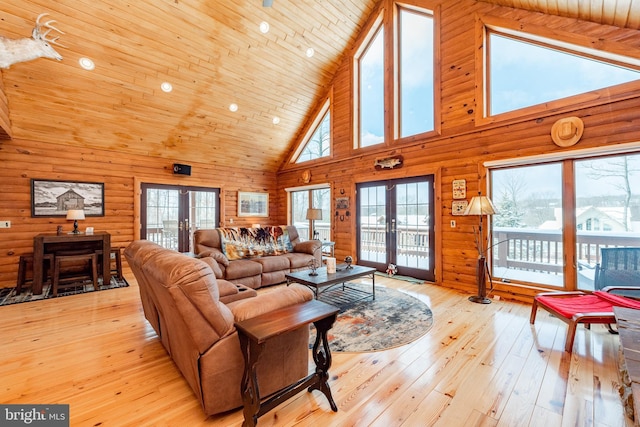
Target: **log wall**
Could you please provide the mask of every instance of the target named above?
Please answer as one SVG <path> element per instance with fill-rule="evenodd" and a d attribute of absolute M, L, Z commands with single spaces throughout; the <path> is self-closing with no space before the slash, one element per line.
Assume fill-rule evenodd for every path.
<path fill-rule="evenodd" d="M 206 163 L 192 163 L 192 176 L 177 176 L 172 173 L 173 162 L 162 158 L 133 155 L 123 155 L 117 152 L 93 149 L 14 139 L 0 143 L 0 158 L 3 166 L 0 170 L 1 193 L 0 204 L 0 219 L 12 221 L 12 228 L 0 230 L 0 287 L 13 287 L 16 283 L 19 255 L 33 251 L 33 238 L 37 233 L 54 232 L 59 224 L 69 231 L 72 225 L 64 218 L 31 218 L 30 179 L 73 180 L 105 183 L 105 217 L 89 217 L 81 223 L 81 229 L 91 225 L 97 230 L 108 231 L 112 236 L 112 245 L 124 246 L 140 235 L 137 227 L 139 215 L 139 182 L 215 187 L 221 188 L 221 220 L 224 225 L 247 226 L 257 222 L 268 225 L 264 218 L 237 218 L 237 191 L 264 191 L 275 194 L 276 173 L 265 173 L 239 168 L 213 167 Z M 275 219 L 280 217 L 280 210 L 275 198 L 271 198 L 269 209 Z"/>
<path fill-rule="evenodd" d="M 11 134 L 11 128 L 9 116 L 9 109 L 8 100 L 4 88 L 4 82 L 2 77 L 2 73 L 0 71 L 0 140 L 9 138 Z"/>
<path fill-rule="evenodd" d="M 352 214 L 347 222 L 334 221 L 332 233 L 337 259 L 356 254 L 355 193 L 356 183 L 436 173 L 436 224 L 436 283 L 476 293 L 476 253 L 472 227 L 477 224 L 477 217 L 452 216 L 452 180 L 465 179 L 467 183 L 467 200 L 479 191 L 486 193 L 486 172 L 482 162 L 560 152 L 566 150 L 592 148 L 640 140 L 640 92 L 638 85 L 622 93 L 605 90 L 577 97 L 571 105 L 556 106 L 542 111 L 535 109 L 502 121 L 482 120 L 481 97 L 477 89 L 481 76 L 480 52 L 479 21 L 498 21 L 513 28 L 546 27 L 546 35 L 570 37 L 576 40 L 598 40 L 602 43 L 627 43 L 631 51 L 640 46 L 639 31 L 621 29 L 587 22 L 495 6 L 485 3 L 466 0 L 457 2 L 416 1 L 412 3 L 436 10 L 440 17 L 439 32 L 440 36 L 441 114 L 440 134 L 397 143 L 389 143 L 376 149 L 353 150 L 353 136 L 352 75 L 351 58 L 346 59 L 333 80 L 333 158 L 297 165 L 289 163 L 284 165 L 279 176 L 279 189 L 300 185 L 300 168 L 313 168 L 312 183 L 331 182 L 334 199 L 342 189 L 352 200 Z M 585 126 L 584 136 L 578 144 L 568 149 L 555 146 L 550 135 L 551 125 L 560 118 L 574 115 L 583 119 Z M 405 163 L 401 169 L 375 171 L 374 159 L 398 154 L 403 155 Z M 497 294 L 525 299 L 537 291 L 497 284 Z M 455 228 L 450 227 L 450 220 L 458 222 Z"/>

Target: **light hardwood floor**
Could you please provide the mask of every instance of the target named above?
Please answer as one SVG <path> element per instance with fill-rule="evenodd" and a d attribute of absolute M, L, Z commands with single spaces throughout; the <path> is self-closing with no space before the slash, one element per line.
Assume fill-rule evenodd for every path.
<path fill-rule="evenodd" d="M 563 351 L 566 325 L 541 310 L 534 328 L 528 324 L 530 305 L 497 300 L 488 306 L 467 302 L 467 296 L 451 289 L 430 285 L 418 285 L 380 277 L 378 284 L 407 292 L 427 302 L 434 313 L 434 326 L 426 335 L 409 345 L 376 353 L 334 354 L 330 384 L 339 412 L 331 412 L 325 398 L 318 392 L 300 394 L 259 419 L 259 426 L 315 425 L 324 426 L 567 426 L 632 426 L 632 422 L 625 418 L 617 391 L 619 381 L 617 372 L 618 338 L 609 334 L 600 324 L 588 331 L 579 327 L 573 357 Z M 71 426 L 196 426 L 203 425 L 240 426 L 243 414 L 238 411 L 206 419 L 195 398 L 143 317 L 136 283 L 131 274 L 126 274 L 130 287 L 0 308 L 3 323 L 0 360 L 0 403 L 70 403 Z"/>

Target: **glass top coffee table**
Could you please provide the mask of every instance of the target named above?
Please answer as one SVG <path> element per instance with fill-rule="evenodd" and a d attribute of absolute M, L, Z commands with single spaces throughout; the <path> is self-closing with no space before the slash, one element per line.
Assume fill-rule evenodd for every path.
<path fill-rule="evenodd" d="M 346 282 L 357 278 L 370 276 L 372 283 L 372 296 L 375 301 L 375 268 L 356 265 L 351 265 L 351 268 L 346 268 L 346 264 L 337 265 L 337 273 L 327 273 L 326 267 L 316 269 L 317 276 L 310 276 L 310 270 L 305 270 L 284 274 L 288 284 L 293 283 L 298 283 L 306 286 L 312 289 L 315 295 L 315 299 L 318 299 L 318 295 L 322 292 L 336 285 L 342 284 L 344 290 Z"/>

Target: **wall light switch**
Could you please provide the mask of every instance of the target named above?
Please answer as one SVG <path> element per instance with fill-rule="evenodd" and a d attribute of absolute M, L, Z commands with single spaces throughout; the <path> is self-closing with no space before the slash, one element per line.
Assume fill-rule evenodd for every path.
<path fill-rule="evenodd" d="M 2 220 L 4 221 L 0 221 L 0 228 L 11 228 L 11 221 L 6 221 Z"/>
<path fill-rule="evenodd" d="M 455 228 L 456 226 L 456 220 L 451 220 L 450 223 L 451 228 Z"/>

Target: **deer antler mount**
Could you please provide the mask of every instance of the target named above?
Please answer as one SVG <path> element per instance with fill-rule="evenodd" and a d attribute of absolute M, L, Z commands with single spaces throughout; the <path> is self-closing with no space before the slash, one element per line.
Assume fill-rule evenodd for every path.
<path fill-rule="evenodd" d="M 56 45 L 62 47 L 66 47 L 58 42 L 59 36 L 49 38 L 49 34 L 54 31 L 60 34 L 65 34 L 54 26 L 55 20 L 50 20 L 43 23 L 40 22 L 41 18 L 48 15 L 48 13 L 42 13 L 37 17 L 35 26 L 32 32 L 32 38 L 10 39 L 0 36 L 0 68 L 9 68 L 12 64 L 29 61 L 41 57 L 53 59 L 60 61 L 62 57 L 51 45 Z"/>

